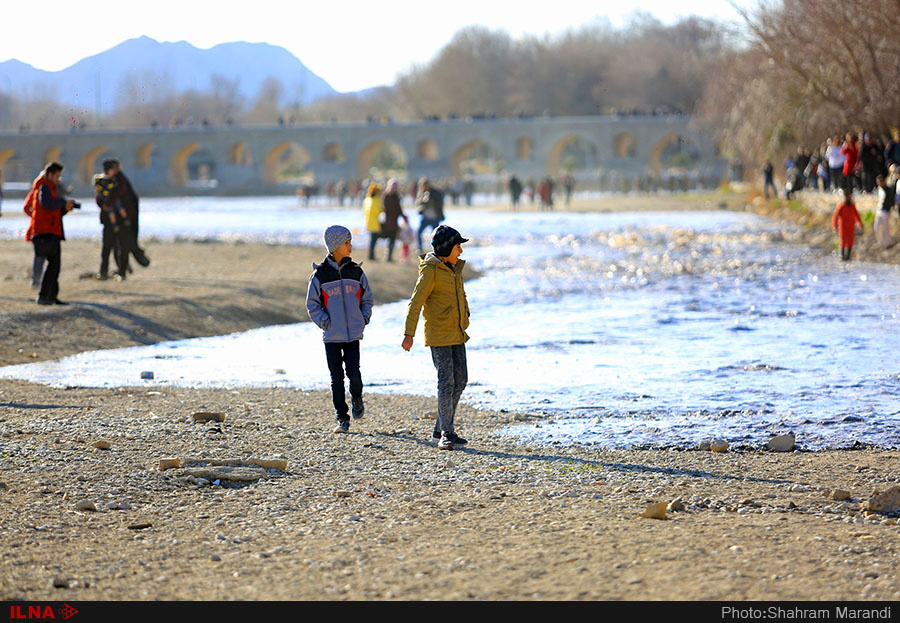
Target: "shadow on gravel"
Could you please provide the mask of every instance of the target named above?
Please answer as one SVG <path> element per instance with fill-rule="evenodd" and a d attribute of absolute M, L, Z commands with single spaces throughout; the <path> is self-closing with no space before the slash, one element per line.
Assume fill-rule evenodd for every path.
<path fill-rule="evenodd" d="M 19 409 L 78 409 L 89 408 L 85 405 L 52 405 L 30 404 L 14 403 L 0 403 L 0 407 Z"/>
<path fill-rule="evenodd" d="M 77 302 L 80 307 L 92 308 L 94 320 L 112 330 L 126 334 L 129 338 L 146 345 L 152 344 L 162 341 L 181 339 L 175 330 L 152 321 L 144 317 L 106 304 L 87 302 Z M 154 335 L 141 336 L 134 333 L 134 330 L 118 323 L 113 317 L 117 317 L 123 320 L 138 324 L 146 331 Z"/>
<path fill-rule="evenodd" d="M 777 484 L 783 484 L 793 482 L 785 479 L 760 478 L 726 474 L 716 474 L 704 471 L 657 467 L 648 465 L 613 462 L 594 461 L 572 457 L 549 455 L 525 454 L 516 454 L 484 450 L 466 447 L 458 447 L 451 451 L 503 459 L 517 459 L 548 463 L 556 461 L 562 461 L 569 465 L 595 470 L 603 468 L 623 472 L 635 472 L 683 476 L 721 480 L 729 480 Z M 428 441 L 406 435 L 388 434 L 382 435 L 401 440 L 414 442 L 420 445 L 434 447 Z"/>

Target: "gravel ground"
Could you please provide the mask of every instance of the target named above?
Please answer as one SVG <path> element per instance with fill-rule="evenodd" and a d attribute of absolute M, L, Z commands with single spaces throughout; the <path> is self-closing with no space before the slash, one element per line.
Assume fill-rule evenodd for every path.
<path fill-rule="evenodd" d="M 897 512 L 868 513 L 862 509 L 871 494 L 897 485 L 895 450 L 773 453 L 761 449 L 719 453 L 696 450 L 604 450 L 594 446 L 524 445 L 498 431 L 506 426 L 541 426 L 537 415 L 480 411 L 462 405 L 458 432 L 471 441 L 465 449 L 443 452 L 428 443 L 436 408 L 434 397 L 368 395 L 366 417 L 352 423 L 350 435 L 333 435 L 329 394 L 282 389 L 225 390 L 150 388 L 97 389 L 45 387 L 18 381 L 0 381 L 0 600 L 121 600 L 439 599 L 812 600 L 894 600 L 900 598 Z M 7 273 L 0 317 L 3 363 L 58 357 L 96 347 L 158 341 L 168 334 L 147 330 L 156 324 L 189 337 L 268 324 L 273 308 L 287 322 L 297 319 L 301 294 L 283 285 L 283 261 L 294 253 L 304 280 L 314 251 L 249 245 L 147 244 L 154 264 L 123 284 L 76 279 L 93 265 L 96 248 L 72 241 L 64 247 L 63 297 L 98 304 L 34 310 L 24 272 L 30 259 L 11 243 L 0 243 L 0 253 L 22 258 Z M 407 296 L 415 268 L 366 266 L 371 277 L 380 270 L 410 272 L 383 273 L 387 283 L 399 282 L 395 298 Z M 212 462 L 253 463 L 251 459 L 285 460 L 284 469 L 245 466 L 210 472 Z M 649 504 L 670 503 L 665 521 L 640 517 Z M 193 423 L 197 412 L 223 413 L 223 422 Z M 165 457 L 194 462 L 161 471 Z M 222 320 L 207 326 L 206 316 Z"/>
<path fill-rule="evenodd" d="M 238 390 L 56 389 L 3 380 L 0 384 L 0 458 L 0 599 L 52 600 L 489 599 L 887 600 L 899 598 L 897 527 L 894 515 L 867 515 L 858 509 L 872 491 L 896 485 L 896 451 L 793 452 L 609 451 L 591 447 L 523 446 L 495 431 L 510 424 L 538 426 L 537 417 L 460 409 L 460 433 L 471 441 L 465 450 L 441 451 L 428 443 L 434 415 L 433 398 L 368 396 L 366 417 L 352 423 L 350 435 L 332 435 L 328 393 L 270 389 Z M 184 467 L 159 471 L 160 458 L 204 460 L 286 459 L 285 470 L 269 469 L 256 482 L 202 481 Z M 649 504 L 678 500 L 685 510 L 669 512 L 665 521 L 638 517 Z M 224 422 L 193 423 L 194 412 L 224 412 Z M 847 490 L 850 500 L 831 500 L 832 489 Z"/>

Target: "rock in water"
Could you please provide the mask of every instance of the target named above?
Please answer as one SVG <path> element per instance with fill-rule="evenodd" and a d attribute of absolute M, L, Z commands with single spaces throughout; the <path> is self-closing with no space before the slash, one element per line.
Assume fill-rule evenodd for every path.
<path fill-rule="evenodd" d="M 872 495 L 867 501 L 863 503 L 862 508 L 874 513 L 885 513 L 900 510 L 900 486 L 895 486 L 884 492 L 874 491 Z"/>
<path fill-rule="evenodd" d="M 718 452 L 723 452 L 727 450 L 728 442 L 721 439 L 707 439 L 698 443 L 697 448 L 699 450 Z"/>
<path fill-rule="evenodd" d="M 665 520 L 666 518 L 666 510 L 668 506 L 668 502 L 660 502 L 649 506 L 639 515 L 644 518 L 649 518 Z"/>
<path fill-rule="evenodd" d="M 776 452 L 788 452 L 793 450 L 795 446 L 795 437 L 792 435 L 782 435 L 771 438 L 768 442 L 766 446 L 768 450 Z"/>

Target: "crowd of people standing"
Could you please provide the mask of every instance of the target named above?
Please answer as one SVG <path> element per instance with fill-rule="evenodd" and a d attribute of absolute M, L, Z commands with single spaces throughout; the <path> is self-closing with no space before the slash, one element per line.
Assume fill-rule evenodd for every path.
<path fill-rule="evenodd" d="M 877 177 L 881 176 L 894 188 L 900 179 L 900 130 L 894 130 L 890 138 L 886 136 L 878 137 L 869 132 L 847 132 L 843 138 L 838 135 L 827 138 L 815 151 L 803 146 L 797 146 L 796 152 L 785 158 L 784 164 L 786 197 L 790 198 L 794 193 L 807 188 L 838 192 L 848 189 L 858 193 L 876 193 L 879 186 Z M 764 180 L 764 193 L 768 198 L 770 189 L 775 192 L 774 166 L 768 161 L 762 169 Z"/>
<path fill-rule="evenodd" d="M 893 246 L 890 230 L 890 213 L 896 207 L 900 215 L 900 130 L 894 129 L 890 138 L 886 136 L 878 137 L 869 132 L 847 132 L 843 138 L 839 135 L 827 138 L 814 152 L 801 145 L 784 160 L 785 182 L 785 197 L 790 200 L 795 193 L 808 189 L 830 191 L 843 196 L 832 218 L 833 229 L 840 234 L 842 259 L 849 261 L 857 229 L 863 230 L 864 226 L 853 199 L 854 193 L 877 196 L 877 207 L 873 229 L 878 245 L 884 249 Z M 762 168 L 764 192 L 765 198 L 778 195 L 774 180 L 774 167 L 770 160 Z"/>

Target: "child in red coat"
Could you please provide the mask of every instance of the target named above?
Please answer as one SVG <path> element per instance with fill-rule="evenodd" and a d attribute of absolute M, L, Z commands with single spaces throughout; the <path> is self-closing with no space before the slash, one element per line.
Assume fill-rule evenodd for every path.
<path fill-rule="evenodd" d="M 838 231 L 841 242 L 841 257 L 843 261 L 849 261 L 850 255 L 855 237 L 855 227 L 857 223 L 863 231 L 864 227 L 855 205 L 852 200 L 852 191 L 849 186 L 844 192 L 845 197 L 844 202 L 837 206 L 833 216 L 832 222 L 833 230 Z"/>

